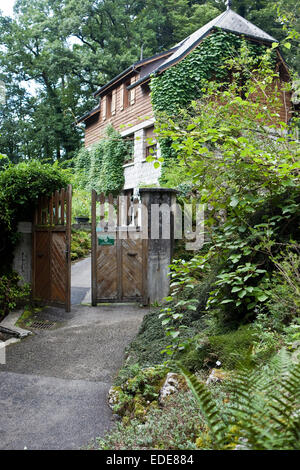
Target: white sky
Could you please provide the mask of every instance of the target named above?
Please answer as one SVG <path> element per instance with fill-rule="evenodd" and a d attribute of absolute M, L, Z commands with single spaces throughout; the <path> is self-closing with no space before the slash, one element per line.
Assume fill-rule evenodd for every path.
<path fill-rule="evenodd" d="M 5 16 L 12 16 L 13 12 L 13 8 L 15 1 L 16 0 L 0 0 L 0 9 Z"/>

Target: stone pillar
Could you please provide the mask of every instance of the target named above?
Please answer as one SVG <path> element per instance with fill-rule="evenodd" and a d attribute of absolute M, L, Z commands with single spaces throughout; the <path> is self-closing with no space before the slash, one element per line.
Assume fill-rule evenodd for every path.
<path fill-rule="evenodd" d="M 141 198 L 141 202 L 148 208 L 148 262 L 147 273 L 148 295 L 150 303 L 157 301 L 159 302 L 165 297 L 169 295 L 169 288 L 170 280 L 168 274 L 173 253 L 174 241 L 174 206 L 176 202 L 176 190 L 165 188 L 140 188 L 139 191 Z M 168 235 L 168 226 L 170 230 Z"/>
<path fill-rule="evenodd" d="M 14 251 L 13 270 L 17 272 L 22 278 L 22 283 L 31 283 L 32 277 L 32 222 L 20 222 L 18 225 L 18 232 L 21 234 L 19 242 Z"/>

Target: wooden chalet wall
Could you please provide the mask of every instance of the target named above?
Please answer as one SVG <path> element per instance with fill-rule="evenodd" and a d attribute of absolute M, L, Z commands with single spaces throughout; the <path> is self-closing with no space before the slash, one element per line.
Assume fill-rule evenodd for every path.
<path fill-rule="evenodd" d="M 85 145 L 87 147 L 98 141 L 105 132 L 106 127 L 110 124 L 117 130 L 121 131 L 129 128 L 128 125 L 132 127 L 140 123 L 153 117 L 153 111 L 150 97 L 150 93 L 140 86 L 138 86 L 127 92 L 125 88 L 130 83 L 124 82 L 115 87 L 101 99 L 101 106 L 99 111 L 86 120 Z M 130 79 L 131 84 L 138 79 L 138 76 Z M 128 93 L 128 105 L 124 104 L 126 97 L 126 93 Z"/>

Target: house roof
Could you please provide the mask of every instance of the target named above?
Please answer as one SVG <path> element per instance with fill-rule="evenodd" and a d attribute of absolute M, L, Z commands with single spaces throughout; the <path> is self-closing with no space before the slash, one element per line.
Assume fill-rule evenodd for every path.
<path fill-rule="evenodd" d="M 201 42 L 201 40 L 205 37 L 215 28 L 219 28 L 255 39 L 268 42 L 278 42 L 277 40 L 238 14 L 230 9 L 227 10 L 196 31 L 188 37 L 176 45 L 174 53 L 165 60 L 163 64 L 153 71 L 152 73 L 159 73 L 180 60 L 184 57 Z"/>
<path fill-rule="evenodd" d="M 264 42 L 278 42 L 277 40 L 235 12 L 230 7 L 228 9 L 186 38 L 169 50 L 139 61 L 135 63 L 122 72 L 95 92 L 94 96 L 100 96 L 122 78 L 131 73 L 138 72 L 140 67 L 153 62 L 153 67 L 150 72 L 145 75 L 133 84 L 126 88 L 131 89 L 149 80 L 151 74 L 158 74 L 180 61 L 190 52 L 212 31 L 216 28 L 218 28 Z M 98 107 L 88 113 L 76 122 L 80 122 L 86 119 L 96 112 L 100 112 Z M 155 67 L 155 63 L 159 58 L 167 57 L 159 66 Z"/>
<path fill-rule="evenodd" d="M 86 113 L 82 116 L 76 120 L 76 125 L 87 119 L 100 112 L 100 104 L 99 104 L 90 111 Z"/>
<path fill-rule="evenodd" d="M 119 80 L 132 72 L 138 72 L 138 69 L 152 62 L 154 62 L 161 58 L 170 56 L 173 53 L 177 46 L 175 46 L 175 47 L 169 50 L 158 53 L 150 57 L 136 62 L 123 71 L 107 83 L 98 89 L 94 94 L 95 97 L 100 95 L 116 82 Z"/>

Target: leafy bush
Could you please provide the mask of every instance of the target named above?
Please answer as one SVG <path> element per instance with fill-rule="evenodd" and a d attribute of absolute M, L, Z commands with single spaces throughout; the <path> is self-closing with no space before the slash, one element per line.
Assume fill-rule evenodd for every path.
<path fill-rule="evenodd" d="M 0 253 L 1 259 L 0 268 L 0 272 L 5 273 L 10 271 L 12 261 L 13 249 L 18 239 L 17 228 L 18 221 L 32 220 L 35 207 L 39 196 L 45 195 L 49 195 L 55 190 L 65 187 L 69 181 L 70 177 L 69 173 L 63 170 L 57 165 L 44 164 L 35 160 L 7 166 L 0 174 Z"/>
<path fill-rule="evenodd" d="M 17 274 L 13 272 L 7 275 L 0 276 L 0 317 L 8 314 L 12 310 L 16 307 L 21 304 L 29 298 L 30 292 L 30 288 L 28 284 L 22 285 L 18 285 L 21 279 Z"/>
<path fill-rule="evenodd" d="M 91 247 L 91 233 L 86 231 L 74 230 L 73 228 L 72 232 L 71 247 L 71 259 L 72 261 L 80 259 L 85 257 L 90 253 Z"/>
<path fill-rule="evenodd" d="M 33 210 L 40 195 L 49 195 L 55 190 L 66 187 L 70 179 L 68 172 L 63 170 L 57 165 L 44 164 L 36 160 L 32 160 L 28 162 L 23 162 L 16 165 L 11 165 L 0 173 L 0 222 L 10 229 L 17 220 L 32 220 Z"/>

